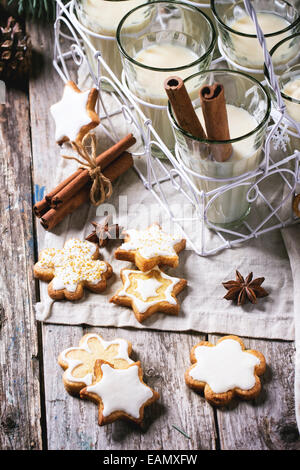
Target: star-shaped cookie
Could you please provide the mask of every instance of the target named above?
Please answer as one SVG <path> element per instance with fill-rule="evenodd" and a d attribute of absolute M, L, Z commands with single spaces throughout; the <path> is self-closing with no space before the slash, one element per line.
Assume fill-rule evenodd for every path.
<path fill-rule="evenodd" d="M 154 402 L 159 398 L 159 394 L 148 386 L 143 381 L 143 373 L 139 362 L 134 363 L 125 369 L 116 369 L 108 363 L 98 359 L 95 364 L 94 374 L 95 380 L 93 384 L 81 390 L 80 397 L 94 401 L 99 407 L 99 414 L 98 421 L 99 425 L 110 423 L 118 419 L 127 419 L 135 422 L 139 424 L 143 421 L 144 408 Z"/>
<path fill-rule="evenodd" d="M 157 312 L 176 315 L 179 313 L 179 303 L 175 296 L 182 291 L 187 284 L 187 280 L 169 276 L 158 268 L 156 265 L 154 268 L 146 272 L 123 268 L 120 274 L 123 285 L 110 300 L 112 302 L 116 304 L 132 308 L 137 319 L 140 322 Z"/>
<path fill-rule="evenodd" d="M 235 395 L 248 400 L 255 398 L 259 393 L 261 389 L 261 383 L 259 377 L 265 372 L 266 366 L 266 362 L 262 353 L 254 350 L 246 350 L 242 341 L 238 336 L 228 335 L 220 339 L 215 345 L 205 341 L 199 343 L 191 350 L 191 362 L 194 364 L 185 372 L 185 380 L 188 386 L 197 391 L 204 391 L 204 395 L 207 400 L 214 405 L 225 405 L 229 403 Z"/>
<path fill-rule="evenodd" d="M 140 230 L 130 229 L 125 232 L 125 241 L 115 252 L 115 257 L 120 260 L 131 261 L 142 271 L 147 271 L 160 264 L 177 267 L 179 261 L 178 257 L 178 253 L 184 249 L 186 243 L 185 239 L 179 239 L 164 232 L 158 224 L 153 224 L 145 230 Z"/>
<path fill-rule="evenodd" d="M 132 349 L 131 343 L 123 339 L 118 338 L 110 341 L 104 341 L 101 336 L 95 333 L 90 333 L 83 336 L 80 341 L 78 347 L 70 347 L 61 352 L 58 358 L 58 362 L 64 370 L 63 380 L 66 390 L 72 395 L 78 395 L 81 389 L 92 384 L 95 362 L 100 359 L 109 362 L 116 368 L 125 368 L 134 362 L 128 357 L 131 353 Z"/>
<path fill-rule="evenodd" d="M 82 92 L 73 81 L 69 81 L 65 84 L 62 100 L 51 106 L 50 110 L 55 122 L 56 127 L 55 136 L 57 142 L 60 146 L 65 142 L 75 142 L 80 143 L 85 135 L 92 129 L 99 125 L 100 119 L 98 115 L 95 111 L 95 108 L 98 96 L 98 90 L 95 88 Z"/>
<path fill-rule="evenodd" d="M 99 250 L 96 245 L 87 241 L 83 241 L 75 239 L 70 239 L 65 244 L 63 249 L 49 248 L 41 251 L 38 262 L 34 265 L 34 273 L 35 277 L 43 281 L 51 281 L 48 287 L 48 293 L 51 298 L 56 300 L 60 300 L 65 298 L 69 300 L 78 300 L 83 297 L 84 291 L 84 287 L 93 292 L 98 293 L 104 291 L 106 287 L 106 281 L 112 274 L 112 267 L 107 263 L 98 259 L 99 255 Z"/>

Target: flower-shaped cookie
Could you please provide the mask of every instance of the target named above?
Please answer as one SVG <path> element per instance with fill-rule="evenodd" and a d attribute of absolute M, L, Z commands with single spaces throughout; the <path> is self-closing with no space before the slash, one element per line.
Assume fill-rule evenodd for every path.
<path fill-rule="evenodd" d="M 99 416 L 98 421 L 99 425 L 110 423 L 120 418 L 130 420 L 139 424 L 143 421 L 144 408 L 154 402 L 159 398 L 159 394 L 148 386 L 143 381 L 143 373 L 139 362 L 134 363 L 125 369 L 116 369 L 108 363 L 98 359 L 95 364 L 94 374 L 95 380 L 93 384 L 81 390 L 80 397 L 94 401 L 99 407 Z"/>
<path fill-rule="evenodd" d="M 117 291 L 110 301 L 116 304 L 131 307 L 138 321 L 141 322 L 158 311 L 163 313 L 177 315 L 179 311 L 179 303 L 175 296 L 187 285 L 187 280 L 169 276 L 156 266 L 151 270 L 147 272 L 143 272 L 138 270 L 122 269 L 120 274 L 123 283 L 123 287 Z"/>
<path fill-rule="evenodd" d="M 73 81 L 68 81 L 65 86 L 62 99 L 50 108 L 51 113 L 55 121 L 56 128 L 55 137 L 58 144 L 60 145 L 68 141 L 80 143 L 85 135 L 92 129 L 99 125 L 100 121 L 99 117 L 95 111 L 95 108 L 98 96 L 98 90 L 95 88 L 82 92 Z"/>
<path fill-rule="evenodd" d="M 205 398 L 211 403 L 215 405 L 225 405 L 229 403 L 235 395 L 248 400 L 256 397 L 259 393 L 261 389 L 261 383 L 259 377 L 265 372 L 266 362 L 262 353 L 254 350 L 246 350 L 242 340 L 236 336 L 230 335 L 221 338 L 215 345 L 205 341 L 201 342 L 194 347 L 191 352 L 191 362 L 194 364 L 185 372 L 185 380 L 188 386 L 197 391 L 204 391 Z"/>
<path fill-rule="evenodd" d="M 130 229 L 125 232 L 125 241 L 115 252 L 115 257 L 120 260 L 130 261 L 135 263 L 140 270 L 145 272 L 160 264 L 177 267 L 179 260 L 177 254 L 185 248 L 185 239 L 179 239 L 164 232 L 163 232 L 158 224 L 153 224 L 145 230 L 138 230 Z"/>
<path fill-rule="evenodd" d="M 107 263 L 98 259 L 99 255 L 99 249 L 95 244 L 85 241 L 74 239 L 70 239 L 65 244 L 63 249 L 48 248 L 42 251 L 39 256 L 39 260 L 34 267 L 34 273 L 35 277 L 43 281 L 51 281 L 48 287 L 48 293 L 51 298 L 56 300 L 60 300 L 65 298 L 69 300 L 78 300 L 83 297 L 85 287 L 91 291 L 98 293 L 106 289 L 106 281 L 112 274 L 112 267 Z"/>
<path fill-rule="evenodd" d="M 131 343 L 123 339 L 118 338 L 111 341 L 104 341 L 101 336 L 95 333 L 91 333 L 83 336 L 80 341 L 78 347 L 71 347 L 66 349 L 59 355 L 58 362 L 65 371 L 63 375 L 63 380 L 66 390 L 73 395 L 78 395 L 82 388 L 92 384 L 95 362 L 100 359 L 108 362 L 116 368 L 125 368 L 134 362 L 128 357 L 131 353 L 132 347 Z"/>

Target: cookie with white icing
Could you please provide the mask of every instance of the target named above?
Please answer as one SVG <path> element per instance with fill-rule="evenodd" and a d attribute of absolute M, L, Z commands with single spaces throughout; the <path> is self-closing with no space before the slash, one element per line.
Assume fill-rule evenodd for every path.
<path fill-rule="evenodd" d="M 57 300 L 67 299 L 68 300 L 78 300 L 82 298 L 84 293 L 84 288 L 96 293 L 100 293 L 106 289 L 107 280 L 112 274 L 112 267 L 106 262 L 99 260 L 99 248 L 93 243 L 76 239 L 70 239 L 65 244 L 63 249 L 49 248 L 41 251 L 39 255 L 39 260 L 34 267 L 34 275 L 37 279 L 48 282 L 51 281 L 48 287 L 48 293 L 51 298 Z"/>
<path fill-rule="evenodd" d="M 55 134 L 55 138 L 58 144 L 61 145 L 65 142 L 75 142 L 80 143 L 85 135 L 92 129 L 99 125 L 100 119 L 95 110 L 95 108 L 98 96 L 98 90 L 95 88 L 82 92 L 73 81 L 68 81 L 65 85 L 63 95 L 61 100 L 51 106 L 50 110 L 55 122 L 56 129 Z"/>
<path fill-rule="evenodd" d="M 58 358 L 59 365 L 64 369 L 63 382 L 66 389 L 71 395 L 78 395 L 81 389 L 92 384 L 95 362 L 100 359 L 108 362 L 116 368 L 125 368 L 134 362 L 130 357 L 132 349 L 131 343 L 122 338 L 117 338 L 110 341 L 106 341 L 99 335 L 95 333 L 89 333 L 82 337 L 77 347 L 70 347 L 61 352 Z"/>
<path fill-rule="evenodd" d="M 191 352 L 191 361 L 193 365 L 186 371 L 185 376 L 186 385 L 197 391 L 204 391 L 204 395 L 207 401 L 214 405 L 226 405 L 236 396 L 240 397 L 247 400 L 254 399 L 260 393 L 261 387 L 260 376 L 265 372 L 266 366 L 266 362 L 263 354 L 255 350 L 246 350 L 242 341 L 238 336 L 229 335 L 223 337 L 217 341 L 216 345 L 209 342 L 203 341 L 194 346 Z"/>
<path fill-rule="evenodd" d="M 132 308 L 135 315 L 138 321 L 142 322 L 147 318 L 157 312 L 161 312 L 167 314 L 178 315 L 179 311 L 179 303 L 176 297 L 187 285 L 187 280 L 170 276 L 163 272 L 159 267 L 155 266 L 154 268 L 146 272 L 123 268 L 120 274 L 123 285 L 110 300 L 112 302 L 116 304 Z"/>
<path fill-rule="evenodd" d="M 138 424 L 142 422 L 144 414 L 144 408 L 154 402 L 159 398 L 159 394 L 143 382 L 143 373 L 140 362 L 133 363 L 125 369 L 116 369 L 110 364 L 101 360 L 97 360 L 95 364 L 93 384 L 82 389 L 80 393 L 80 397 L 95 402 L 99 407 L 98 423 L 101 425 L 111 423 L 118 419 L 126 419 L 134 422 Z"/>
<path fill-rule="evenodd" d="M 167 265 L 173 267 L 177 267 L 179 262 L 178 253 L 184 249 L 186 243 L 185 239 L 179 239 L 164 232 L 158 224 L 153 224 L 145 230 L 140 230 L 130 229 L 125 232 L 125 241 L 115 252 L 115 257 L 120 260 L 129 261 L 133 262 L 142 271 L 148 271 L 157 265 Z"/>

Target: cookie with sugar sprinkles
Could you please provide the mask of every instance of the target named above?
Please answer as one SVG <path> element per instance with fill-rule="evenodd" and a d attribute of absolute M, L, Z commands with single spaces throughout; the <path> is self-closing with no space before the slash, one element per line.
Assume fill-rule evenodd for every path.
<path fill-rule="evenodd" d="M 145 230 L 140 230 L 130 229 L 125 231 L 125 241 L 115 252 L 116 259 L 133 262 L 142 271 L 147 271 L 158 265 L 166 265 L 177 268 L 179 261 L 178 253 L 184 249 L 186 244 L 185 239 L 180 239 L 164 232 L 158 224 L 153 224 Z"/>
<path fill-rule="evenodd" d="M 126 368 L 135 361 L 129 358 L 133 347 L 130 342 L 121 338 L 117 338 L 106 342 L 101 336 L 95 333 L 88 333 L 81 338 L 78 346 L 70 347 L 61 352 L 58 358 L 59 365 L 64 369 L 63 382 L 66 389 L 71 395 L 78 395 L 81 389 L 92 384 L 95 362 L 100 359 L 108 362 L 116 368 Z"/>
<path fill-rule="evenodd" d="M 158 312 L 174 315 L 178 315 L 179 311 L 179 303 L 176 297 L 187 285 L 187 280 L 170 276 L 163 272 L 159 267 L 155 266 L 154 268 L 146 272 L 123 268 L 120 274 L 123 285 L 109 301 L 121 306 L 131 307 L 138 321 L 142 322 L 147 318 Z"/>
<path fill-rule="evenodd" d="M 99 125 L 100 119 L 95 110 L 98 97 L 98 90 L 94 88 L 85 91 L 81 91 L 73 81 L 68 81 L 65 85 L 63 95 L 61 100 L 50 107 L 50 111 L 54 119 L 56 128 L 55 133 L 56 142 L 61 145 L 65 142 L 72 142 L 81 143 L 84 136 L 91 130 Z"/>
<path fill-rule="evenodd" d="M 67 299 L 68 300 L 78 300 L 82 298 L 84 294 L 84 288 L 96 293 L 100 293 L 106 289 L 107 280 L 112 274 L 112 268 L 109 263 L 99 260 L 99 248 L 93 243 L 76 239 L 70 239 L 65 244 L 63 249 L 48 248 L 41 251 L 38 262 L 34 265 L 34 275 L 37 279 L 48 282 L 51 281 L 48 287 L 48 293 L 51 298 L 57 300 Z"/>
<path fill-rule="evenodd" d="M 143 373 L 140 362 L 132 363 L 125 369 L 116 369 L 110 364 L 101 360 L 97 360 L 95 364 L 94 373 L 95 382 L 81 390 L 80 397 L 95 402 L 99 408 L 98 421 L 99 425 L 103 425 L 114 422 L 118 419 L 124 419 L 132 421 L 138 424 L 142 424 L 144 413 L 144 409 L 159 398 L 159 394 L 143 382 Z"/>
<path fill-rule="evenodd" d="M 255 398 L 259 395 L 261 388 L 261 382 L 259 377 L 265 372 L 266 366 L 266 361 L 264 356 L 261 352 L 254 350 L 246 349 L 243 342 L 239 337 L 232 335 L 221 337 L 215 345 L 206 341 L 202 341 L 194 346 L 191 352 L 191 361 L 193 365 L 185 372 L 185 380 L 187 385 L 196 391 L 204 391 L 205 399 L 213 405 L 226 405 L 236 396 L 246 400 L 250 400 Z"/>

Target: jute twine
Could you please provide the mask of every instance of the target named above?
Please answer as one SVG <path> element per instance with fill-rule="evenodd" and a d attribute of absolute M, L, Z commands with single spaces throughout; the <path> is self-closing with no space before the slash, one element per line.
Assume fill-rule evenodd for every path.
<path fill-rule="evenodd" d="M 97 158 L 96 149 L 96 138 L 95 134 L 88 133 L 83 139 L 82 143 L 72 142 L 71 144 L 73 148 L 83 160 L 83 161 L 74 156 L 63 156 L 63 158 L 77 161 L 80 165 L 81 169 L 87 170 L 92 181 L 92 185 L 90 191 L 90 201 L 94 206 L 98 206 L 111 196 L 113 190 L 111 181 L 102 174 L 100 165 L 97 165 L 96 156 Z"/>

